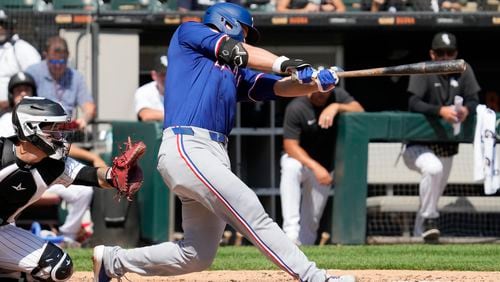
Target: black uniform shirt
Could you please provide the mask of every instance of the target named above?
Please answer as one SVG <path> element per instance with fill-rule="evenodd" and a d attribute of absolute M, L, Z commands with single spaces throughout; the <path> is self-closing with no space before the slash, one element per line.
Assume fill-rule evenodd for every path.
<path fill-rule="evenodd" d="M 409 100 L 409 111 L 421 113 L 428 115 L 439 117 L 439 111 L 442 106 L 453 105 L 455 96 L 462 96 L 464 100 L 464 104 L 468 109 L 470 115 L 474 114 L 479 101 L 478 94 L 480 87 L 476 79 L 471 66 L 467 63 L 465 72 L 461 74 L 445 75 L 411 75 L 409 82 L 408 91 L 412 94 Z M 458 151 L 458 143 L 442 143 L 428 144 L 436 155 L 445 157 L 455 155 Z"/>
<path fill-rule="evenodd" d="M 341 88 L 335 88 L 333 93 L 330 96 L 325 106 L 319 108 L 313 106 L 308 97 L 296 97 L 287 107 L 285 113 L 283 129 L 284 131 L 283 139 L 292 139 L 299 140 L 299 144 L 312 158 L 318 162 L 329 171 L 333 170 L 333 163 L 335 148 L 336 132 L 335 125 L 327 129 L 322 129 L 318 124 L 319 117 L 324 108 L 333 103 L 339 103 L 346 104 L 355 100 L 348 92 Z"/>
<path fill-rule="evenodd" d="M 73 159 L 58 160 L 47 157 L 38 163 L 33 165 L 25 163 L 16 157 L 14 144 L 12 140 L 5 138 L 0 138 L 0 226 L 14 221 L 18 214 L 29 205 L 38 200 L 50 185 L 59 184 L 67 186 L 73 183 L 77 184 L 82 183 L 88 184 L 90 182 L 82 181 L 78 181 L 83 175 L 88 178 L 89 170 L 95 170 L 95 168 L 87 167 Z"/>

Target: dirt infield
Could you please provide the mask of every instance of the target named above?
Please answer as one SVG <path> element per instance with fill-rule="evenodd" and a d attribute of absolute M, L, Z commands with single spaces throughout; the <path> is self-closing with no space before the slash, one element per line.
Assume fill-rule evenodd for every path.
<path fill-rule="evenodd" d="M 368 270 L 338 271 L 332 270 L 328 273 L 337 274 L 352 274 L 356 276 L 358 281 L 381 281 L 386 282 L 395 281 L 399 282 L 408 281 L 414 282 L 419 281 L 438 281 L 442 282 L 455 281 L 480 281 L 489 282 L 500 281 L 500 272 L 478 272 L 456 271 L 412 271 L 390 270 Z M 205 271 L 202 272 L 172 277 L 143 277 L 133 274 L 127 274 L 126 278 L 131 281 L 136 282 L 150 281 L 148 282 L 165 281 L 171 282 L 176 281 L 182 282 L 199 281 L 207 282 L 212 281 L 222 282 L 251 281 L 259 282 L 263 281 L 267 282 L 276 281 L 295 281 L 282 271 Z M 88 272 L 78 272 L 73 275 L 70 281 L 92 281 L 92 273 Z M 121 281 L 128 281 L 124 279 Z"/>

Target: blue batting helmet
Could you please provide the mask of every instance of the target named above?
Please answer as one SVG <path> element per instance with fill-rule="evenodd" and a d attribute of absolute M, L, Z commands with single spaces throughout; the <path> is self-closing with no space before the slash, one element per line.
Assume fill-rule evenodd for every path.
<path fill-rule="evenodd" d="M 249 12 L 244 7 L 231 3 L 224 2 L 215 4 L 207 9 L 204 16 L 203 23 L 212 25 L 222 32 L 228 35 L 232 38 L 241 42 L 245 41 L 244 32 L 242 25 L 248 26 L 248 34 L 245 42 L 252 44 L 258 41 L 260 35 L 257 29 L 253 25 L 253 18 Z"/>

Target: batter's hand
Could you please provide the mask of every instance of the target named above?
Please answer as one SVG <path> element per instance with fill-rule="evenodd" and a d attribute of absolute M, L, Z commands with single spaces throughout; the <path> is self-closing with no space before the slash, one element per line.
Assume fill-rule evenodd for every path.
<path fill-rule="evenodd" d="M 337 103 L 332 103 L 322 111 L 321 115 L 320 113 L 318 124 L 321 128 L 326 129 L 330 128 L 333 124 L 334 119 L 338 112 L 339 108 L 339 104 Z"/>
<path fill-rule="evenodd" d="M 323 92 L 327 92 L 332 91 L 336 84 L 337 85 L 339 81 L 338 75 L 336 73 L 336 69 L 337 68 L 333 67 L 329 69 L 323 69 L 318 71 L 313 74 L 313 78 L 316 83 L 317 83 L 318 87 L 318 91 Z"/>

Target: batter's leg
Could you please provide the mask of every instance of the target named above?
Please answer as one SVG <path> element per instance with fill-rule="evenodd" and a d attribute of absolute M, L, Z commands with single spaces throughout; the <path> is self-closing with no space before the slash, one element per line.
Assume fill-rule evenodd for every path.
<path fill-rule="evenodd" d="M 120 247 L 105 247 L 103 263 L 107 274 L 112 277 L 121 277 L 127 272 L 137 273 L 146 276 L 168 276 L 177 275 L 204 270 L 210 266 L 216 254 L 220 239 L 224 230 L 226 223 L 219 218 L 209 210 L 199 203 L 191 199 L 180 197 L 182 204 L 182 225 L 184 232 L 184 239 L 177 242 L 169 242 L 141 248 L 129 249 L 123 249 Z"/>
<path fill-rule="evenodd" d="M 229 223 L 255 245 L 264 254 L 279 267 L 294 277 L 303 281 L 318 282 L 324 282 L 326 278 L 326 271 L 317 268 L 315 263 L 308 260 L 304 254 L 284 233 L 265 211 L 255 193 L 231 172 L 229 161 L 225 148 L 216 142 L 207 143 L 205 147 L 200 145 L 202 140 L 192 140 L 197 137 L 187 136 L 178 136 L 177 146 L 180 157 L 198 178 L 199 184 L 191 187 L 193 192 L 199 195 L 206 206 L 214 210 L 217 215 Z M 174 157 L 169 154 L 169 158 Z"/>

